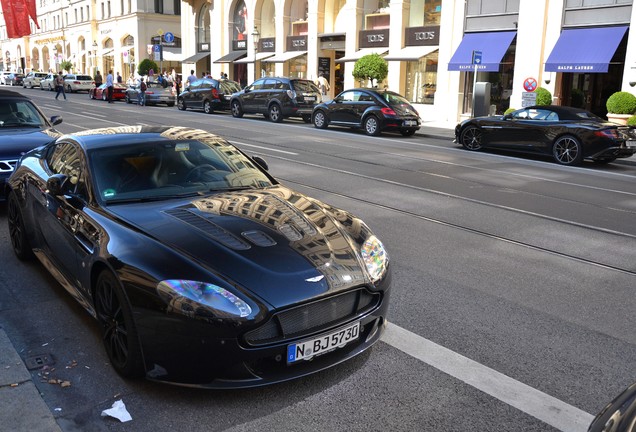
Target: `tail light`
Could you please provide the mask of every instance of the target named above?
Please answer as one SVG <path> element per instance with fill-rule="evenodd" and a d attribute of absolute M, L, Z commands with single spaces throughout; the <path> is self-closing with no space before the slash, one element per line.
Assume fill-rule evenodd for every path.
<path fill-rule="evenodd" d="M 393 109 L 388 107 L 385 107 L 381 109 L 381 111 L 384 115 L 391 116 L 395 116 L 396 114 L 396 113 Z"/>
<path fill-rule="evenodd" d="M 603 130 L 595 131 L 593 135 L 605 138 L 612 138 L 616 139 L 620 138 L 617 130 L 615 129 L 605 129 Z"/>
<path fill-rule="evenodd" d="M 295 91 L 293 90 L 287 90 L 286 92 L 290 99 L 295 99 L 296 97 L 297 96 Z"/>
<path fill-rule="evenodd" d="M 94 80 L 91 84 L 94 86 L 95 84 Z"/>
<path fill-rule="evenodd" d="M 212 97 L 216 99 L 220 99 L 219 98 L 218 90 L 216 88 L 212 88 L 211 93 L 212 93 Z"/>
<path fill-rule="evenodd" d="M 79 81 L 74 81 L 73 84 L 74 84 L 78 85 L 82 83 Z"/>
<path fill-rule="evenodd" d="M 154 94 L 154 92 L 152 91 L 146 91 L 145 94 Z"/>

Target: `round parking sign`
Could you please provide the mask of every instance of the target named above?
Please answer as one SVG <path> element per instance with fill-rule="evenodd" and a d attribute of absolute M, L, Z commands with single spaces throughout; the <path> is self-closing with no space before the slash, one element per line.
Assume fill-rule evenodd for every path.
<path fill-rule="evenodd" d="M 525 91 L 529 92 L 533 92 L 537 89 L 538 85 L 538 83 L 536 79 L 531 77 L 524 79 L 523 87 Z"/>

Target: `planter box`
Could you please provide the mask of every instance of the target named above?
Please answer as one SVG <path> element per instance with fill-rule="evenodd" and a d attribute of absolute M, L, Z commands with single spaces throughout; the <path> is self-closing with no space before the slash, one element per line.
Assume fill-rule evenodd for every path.
<path fill-rule="evenodd" d="M 608 113 L 607 115 L 608 121 L 619 124 L 624 125 L 626 125 L 628 119 L 634 114 L 618 114 Z"/>

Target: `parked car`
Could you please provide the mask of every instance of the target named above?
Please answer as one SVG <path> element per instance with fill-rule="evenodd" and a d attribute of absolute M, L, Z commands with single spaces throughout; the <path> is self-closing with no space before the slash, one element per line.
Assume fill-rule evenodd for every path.
<path fill-rule="evenodd" d="M 313 110 L 312 119 L 314 126 L 321 129 L 327 128 L 330 124 L 362 129 L 369 135 L 375 136 L 379 135 L 384 131 L 398 131 L 404 136 L 412 136 L 420 128 L 421 120 L 415 108 L 402 96 L 389 90 L 358 88 L 344 91 L 328 102 L 317 105 Z"/>
<path fill-rule="evenodd" d="M 636 431 L 636 382 L 628 387 L 611 402 L 606 405 L 596 416 L 588 428 L 588 432 L 632 432 Z"/>
<path fill-rule="evenodd" d="M 565 165 L 579 165 L 585 158 L 600 163 L 609 163 L 616 159 L 629 157 L 636 153 L 636 131 L 626 126 L 621 126 L 603 119 L 590 112 L 577 108 L 550 105 L 523 108 L 502 116 L 480 117 L 463 121 L 455 127 L 455 141 L 468 150 L 474 151 L 491 148 L 546 155 L 551 156 L 557 163 Z"/>
<path fill-rule="evenodd" d="M 107 88 L 106 84 L 99 85 L 101 86 L 91 88 L 88 94 L 90 99 L 99 99 L 104 101 L 108 101 Z M 112 100 L 122 100 L 126 98 L 126 86 L 118 83 L 114 83 L 113 88 L 113 93 Z"/>
<path fill-rule="evenodd" d="M 62 117 L 56 116 L 47 119 L 37 106 L 26 96 L 18 92 L 7 90 L 0 90 L 0 200 L 5 200 L 5 184 L 21 156 L 27 151 L 50 142 L 60 135 L 52 126 L 62 123 Z"/>
<path fill-rule="evenodd" d="M 84 91 L 88 92 L 95 87 L 95 82 L 93 78 L 88 75 L 74 74 L 65 74 L 64 77 L 64 84 L 66 92 L 70 93 L 75 92 Z"/>
<path fill-rule="evenodd" d="M 41 72 L 29 72 L 25 77 L 23 81 L 23 87 L 26 88 L 31 89 L 35 87 L 40 87 L 41 80 L 47 77 L 47 73 Z"/>
<path fill-rule="evenodd" d="M 5 79 L 5 83 L 6 85 L 15 86 L 22 86 L 24 78 L 24 74 L 18 73 L 10 73 Z"/>
<path fill-rule="evenodd" d="M 233 94 L 241 90 L 240 84 L 231 80 L 218 80 L 210 78 L 204 78 L 195 81 L 180 94 L 177 99 L 177 105 L 180 110 L 193 109 L 202 109 L 205 113 L 210 114 L 216 110 L 228 110 L 230 107 L 230 101 Z"/>
<path fill-rule="evenodd" d="M 6 80 L 11 73 L 10 71 L 3 71 L 1 72 L 0 73 L 0 84 L 4 85 L 8 84 L 6 82 Z"/>
<path fill-rule="evenodd" d="M 151 81 L 146 83 L 147 87 L 145 94 L 145 104 L 150 105 L 165 104 L 169 107 L 174 107 L 176 98 L 174 88 L 170 85 L 164 88 L 159 82 Z M 138 82 L 134 85 L 130 86 L 125 90 L 125 99 L 127 103 L 138 103 L 139 86 Z"/>
<path fill-rule="evenodd" d="M 360 354 L 379 340 L 385 328 L 391 284 L 389 258 L 381 242 L 361 219 L 282 185 L 266 171 L 267 164 L 259 157 L 250 158 L 219 136 L 206 131 L 181 127 L 124 127 L 82 131 L 68 135 L 23 157 L 10 182 L 7 216 L 12 248 L 18 259 L 28 259 L 35 253 L 45 266 L 99 323 L 110 365 L 123 377 L 145 376 L 152 380 L 212 388 L 250 387 L 284 381 L 317 372 Z"/>
<path fill-rule="evenodd" d="M 231 97 L 231 109 L 233 117 L 242 117 L 244 113 L 253 114 L 262 114 L 274 122 L 279 122 L 288 117 L 301 117 L 307 123 L 311 122 L 311 116 L 314 106 L 322 101 L 320 91 L 312 81 L 292 78 L 268 77 L 259 79 Z"/>
<path fill-rule="evenodd" d="M 40 82 L 40 89 L 43 90 L 54 91 L 55 89 L 55 79 L 57 75 L 58 74 L 52 73 L 48 73 L 45 78 L 43 78 Z"/>

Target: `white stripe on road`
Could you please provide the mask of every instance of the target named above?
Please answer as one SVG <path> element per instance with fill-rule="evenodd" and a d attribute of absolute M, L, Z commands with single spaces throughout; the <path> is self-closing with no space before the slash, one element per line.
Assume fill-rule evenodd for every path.
<path fill-rule="evenodd" d="M 562 431 L 573 432 L 585 432 L 594 417 L 588 413 L 570 405 L 479 363 L 452 351 L 390 322 L 382 338 L 384 342 L 429 365 L 474 387 L 479 390 L 544 422 Z"/>
<path fill-rule="evenodd" d="M 266 150 L 274 152 L 282 153 L 292 155 L 298 155 L 298 153 L 297 153 L 286 151 L 275 149 L 269 147 L 265 147 L 256 145 L 248 144 L 240 142 L 232 141 L 232 144 L 234 144 L 242 146 L 252 147 Z"/>

